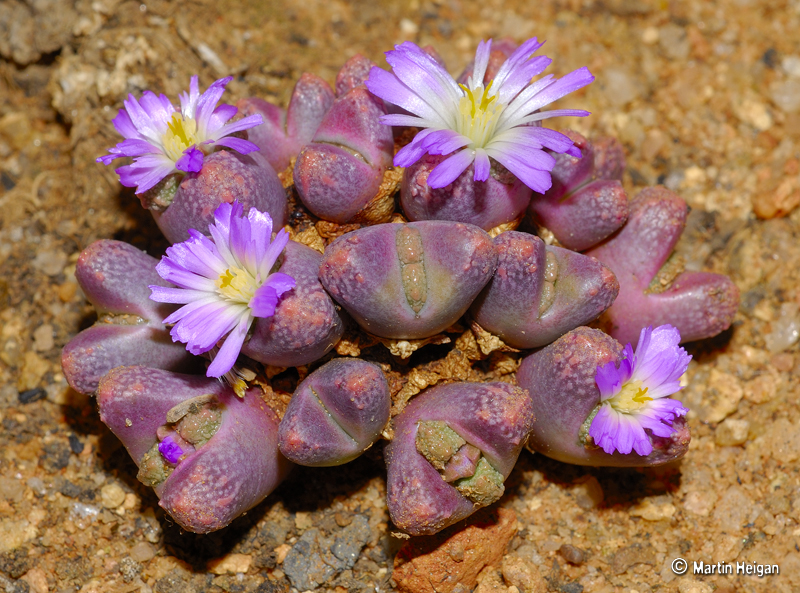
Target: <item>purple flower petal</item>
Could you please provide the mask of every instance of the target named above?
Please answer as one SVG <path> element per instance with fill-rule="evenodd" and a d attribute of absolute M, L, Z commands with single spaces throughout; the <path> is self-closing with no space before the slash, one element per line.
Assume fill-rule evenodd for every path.
<path fill-rule="evenodd" d="M 161 454 L 169 463 L 174 464 L 179 462 L 184 453 L 180 446 L 174 441 L 171 436 L 167 436 L 158 444 L 158 449 Z"/>
<path fill-rule="evenodd" d="M 203 153 L 194 146 L 192 146 L 184 151 L 183 156 L 175 164 L 175 168 L 182 171 L 195 173 L 201 171 L 203 160 Z"/>
<path fill-rule="evenodd" d="M 197 76 L 193 76 L 190 83 L 190 92 L 180 94 L 181 112 L 176 112 L 175 108 L 166 96 L 145 91 L 138 101 L 132 94 L 123 102 L 124 107 L 113 120 L 113 124 L 124 140 L 109 150 L 109 154 L 98 158 L 97 162 L 107 165 L 116 159 L 124 156 L 133 157 L 134 163 L 117 169 L 122 184 L 127 187 L 136 187 L 136 192 L 140 194 L 152 188 L 170 174 L 178 172 L 200 172 L 203 162 L 203 153 L 199 147 L 215 143 L 246 154 L 258 148 L 252 143 L 236 138 L 228 138 L 230 134 L 259 125 L 263 120 L 260 115 L 255 114 L 230 124 L 226 124 L 236 113 L 236 108 L 229 105 L 216 106 L 230 77 L 216 81 L 203 95 L 199 94 Z M 195 120 L 196 130 L 188 124 L 188 120 Z"/>
<path fill-rule="evenodd" d="M 446 186 L 453 182 L 462 173 L 467 169 L 474 159 L 474 152 L 468 149 L 464 149 L 454 154 L 436 166 L 429 175 L 427 182 L 431 188 L 441 188 Z"/>
<path fill-rule="evenodd" d="M 601 404 L 589 431 L 596 443 L 609 453 L 615 450 L 625 454 L 633 450 L 642 455 L 648 455 L 652 450 L 652 444 L 644 429 L 659 437 L 670 437 L 674 431 L 672 424 L 675 417 L 684 416 L 688 411 L 680 402 L 667 397 L 680 389 L 680 378 L 686 370 L 691 357 L 679 346 L 680 336 L 676 329 L 667 324 L 654 329 L 650 327 L 642 329 L 635 352 L 629 343 L 623 350 L 624 358 L 616 368 L 612 362 L 597 368 L 595 380 L 601 395 Z"/>
<path fill-rule="evenodd" d="M 274 241 L 270 241 L 273 225 L 270 215 L 251 208 L 246 218 L 241 203 L 221 203 L 214 214 L 215 222 L 209 225 L 211 239 L 191 228 L 189 240 L 171 246 L 156 268 L 161 277 L 177 286 L 173 287 L 150 286 L 153 301 L 184 304 L 164 320 L 164 324 L 175 324 L 170 333 L 174 340 L 185 343 L 188 351 L 196 355 L 211 351 L 223 341 L 207 372 L 209 377 L 222 377 L 233 367 L 254 317 L 267 317 L 273 315 L 280 298 L 297 284 L 292 277 L 283 273 L 270 273 L 289 239 L 288 233 L 280 228 Z"/>

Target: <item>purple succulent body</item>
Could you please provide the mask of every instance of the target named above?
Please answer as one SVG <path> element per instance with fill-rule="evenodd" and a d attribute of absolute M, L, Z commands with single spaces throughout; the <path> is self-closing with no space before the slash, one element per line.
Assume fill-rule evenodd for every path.
<path fill-rule="evenodd" d="M 166 287 L 171 286 L 158 275 L 155 269 L 158 261 L 127 243 L 103 239 L 92 244 L 82 252 L 76 265 L 76 278 L 86 296 L 98 311 L 99 319 L 94 325 L 79 333 L 66 344 L 62 352 L 62 365 L 67 382 L 77 391 L 88 394 L 96 391 L 99 381 L 108 371 L 117 366 L 139 364 L 175 371 L 190 371 L 197 365 L 195 359 L 181 347 L 170 340 L 168 330 L 161 321 L 174 310 L 175 306 L 153 302 L 149 298 L 148 283 Z"/>
<path fill-rule="evenodd" d="M 297 284 L 293 290 L 284 294 L 277 305 L 273 316 L 255 318 L 252 328 L 252 334 L 245 342 L 242 348 L 242 354 L 265 364 L 282 367 L 305 365 L 319 359 L 330 351 L 341 338 L 344 332 L 344 324 L 335 304 L 320 283 L 318 275 L 322 255 L 313 249 L 289 240 L 283 253 L 281 266 L 278 271 L 293 278 Z"/>
<path fill-rule="evenodd" d="M 312 373 L 300 384 L 293 395 L 279 428 L 279 440 L 281 452 L 294 463 L 311 466 L 329 466 L 343 464 L 357 457 L 377 440 L 389 419 L 391 402 L 388 384 L 381 370 L 377 365 L 359 359 L 337 359 L 329 362 Z"/>
<path fill-rule="evenodd" d="M 608 324 L 608 333 L 621 342 L 634 342 L 643 327 L 670 324 L 678 329 L 683 340 L 688 342 L 713 336 L 729 327 L 738 308 L 739 296 L 738 289 L 727 276 L 701 272 L 682 272 L 664 285 L 651 288 L 651 284 L 670 256 L 684 228 L 687 212 L 687 205 L 679 196 L 662 187 L 646 188 L 631 202 L 628 222 L 620 231 L 604 243 L 587 252 L 609 267 L 615 274 L 620 284 L 620 295 L 602 318 Z"/>
<path fill-rule="evenodd" d="M 363 85 L 368 78 L 371 69 L 377 65 L 367 58 L 360 54 L 356 54 L 347 60 L 337 74 L 335 84 L 336 96 L 340 97 L 346 94 L 354 88 Z"/>
<path fill-rule="evenodd" d="M 362 87 L 356 87 L 337 99 L 325 116 L 314 136 L 313 141 L 302 149 L 295 164 L 294 173 L 295 186 L 303 202 L 310 211 L 320 218 L 339 223 L 348 222 L 375 197 L 382 182 L 384 173 L 391 164 L 394 145 L 391 130 L 380 124 L 379 118 L 386 113 L 382 101 L 369 93 Z"/>
<path fill-rule="evenodd" d="M 420 423 L 428 421 L 441 421 L 454 431 L 468 444 L 480 450 L 483 460 L 504 479 L 509 475 L 534 423 L 531 401 L 523 390 L 504 383 L 456 383 L 431 388 L 416 397 L 394 420 L 395 437 L 384 450 L 387 467 L 387 499 L 390 515 L 395 525 L 413 535 L 432 534 L 470 515 L 480 506 L 459 492 L 455 485 L 448 483 L 432 464 L 417 448 L 417 434 Z M 463 465 L 463 459 L 456 462 Z"/>
<path fill-rule="evenodd" d="M 447 157 L 439 155 L 425 155 L 404 170 L 401 191 L 401 206 L 410 221 L 429 220 L 449 220 L 473 224 L 487 230 L 516 219 L 524 213 L 531 199 L 532 190 L 514 176 L 506 172 L 493 172 L 483 183 L 475 183 L 473 179 L 473 163 L 447 187 L 435 189 L 428 184 L 430 173 Z"/>
<path fill-rule="evenodd" d="M 214 213 L 215 223 L 208 226 L 211 239 L 191 228 L 189 240 L 172 246 L 156 268 L 161 277 L 174 283 L 178 288 L 151 285 L 151 300 L 184 305 L 164 320 L 165 324 L 175 324 L 171 332 L 174 341 L 186 343 L 187 350 L 196 355 L 210 351 L 224 338 L 207 371 L 208 377 L 221 377 L 233 367 L 254 317 L 272 317 L 282 295 L 295 287 L 295 280 L 286 274 L 272 271 L 289 239 L 285 230 L 281 229 L 271 243 L 272 223 L 269 215 L 252 208 L 244 218 L 242 204 L 221 204 Z"/>
<path fill-rule="evenodd" d="M 456 322 L 494 273 L 498 255 L 488 234 L 475 226 L 452 222 L 426 221 L 406 224 L 384 224 L 360 229 L 338 238 L 326 249 L 320 269 L 320 280 L 331 295 L 367 331 L 386 338 L 411 339 L 428 337 L 440 332 Z"/>
<path fill-rule="evenodd" d="M 625 164 L 621 146 L 615 141 L 601 140 L 599 145 L 591 143 L 578 133 L 567 131 L 566 135 L 571 138 L 583 154 L 581 159 L 568 154 L 555 154 L 556 163 L 552 171 L 553 186 L 542 195 L 536 193 L 530 203 L 529 210 L 537 222 L 549 229 L 563 246 L 575 251 L 582 251 L 595 245 L 612 234 L 624 224 L 628 215 L 628 199 L 620 181 Z"/>
<path fill-rule="evenodd" d="M 675 419 L 684 415 L 689 411 L 680 402 L 668 397 L 681 389 L 680 380 L 685 372 L 692 357 L 677 345 L 681 342 L 680 332 L 672 326 L 664 325 L 656 328 L 648 327 L 641 331 L 635 354 L 629 342 L 623 350 L 624 358 L 617 366 L 612 362 L 597 367 L 596 382 L 601 394 L 601 405 L 588 431 L 595 443 L 607 453 L 619 452 L 628 455 L 633 449 L 640 455 L 645 456 L 651 454 L 653 448 L 645 429 L 660 437 L 670 437 L 675 431 L 672 425 Z"/>
<path fill-rule="evenodd" d="M 582 465 L 640 467 L 658 465 L 678 459 L 687 451 L 690 437 L 684 417 L 675 418 L 671 426 L 671 435 L 664 437 L 654 434 L 647 435 L 653 449 L 645 456 L 634 451 L 626 455 L 617 451 L 612 454 L 606 452 L 589 438 L 587 422 L 601 405 L 603 397 L 597 383 L 598 369 L 621 364 L 624 359 L 624 349 L 617 341 L 599 330 L 582 327 L 568 333 L 552 344 L 526 357 L 517 372 L 517 383 L 530 394 L 537 419 L 529 440 L 530 448 L 547 456 L 564 462 Z"/>
<path fill-rule="evenodd" d="M 199 533 L 207 533 L 224 527 L 239 515 L 259 503 L 279 484 L 292 466 L 278 451 L 277 440 L 278 418 L 259 396 L 256 389 L 248 390 L 243 398 L 237 397 L 231 389 L 219 381 L 142 367 L 119 367 L 103 378 L 98 394 L 98 403 L 102 420 L 123 443 L 135 462 L 140 465 L 148 452 L 156 446 L 160 450 L 166 438 L 159 445 L 158 430 L 167 424 L 168 413 L 177 406 L 193 398 L 211 399 L 222 411 L 219 426 L 208 441 L 177 456 L 177 451 L 170 445 L 164 458 L 176 467 L 154 488 L 162 506 L 184 529 Z"/>
<path fill-rule="evenodd" d="M 237 107 L 243 115 L 260 114 L 264 122 L 248 131 L 248 138 L 259 147 L 259 152 L 276 171 L 282 171 L 288 167 L 292 158 L 298 154 L 302 146 L 310 142 L 320 123 L 334 101 L 334 93 L 329 84 L 315 74 L 303 73 L 295 86 L 287 111 L 256 97 L 244 99 L 237 102 Z"/>
<path fill-rule="evenodd" d="M 116 170 L 124 187 L 137 187 L 136 194 L 144 193 L 173 173 L 196 173 L 202 170 L 204 159 L 215 147 L 226 147 L 245 154 L 259 149 L 249 141 L 230 135 L 251 128 L 261 123 L 261 115 L 253 115 L 231 123 L 227 122 L 237 114 L 237 108 L 227 104 L 217 105 L 231 77 L 216 80 L 201 96 L 198 87 L 198 76 L 192 76 L 189 92 L 180 94 L 181 109 L 177 111 L 167 97 L 146 90 L 139 101 L 131 94 L 113 121 L 115 128 L 126 139 L 109 150 L 109 154 L 98 158 L 97 162 L 107 165 L 117 158 L 134 157 L 134 162 Z"/>
<path fill-rule="evenodd" d="M 173 244 L 189 239 L 189 229 L 207 229 L 209 224 L 214 222 L 213 214 L 220 204 L 238 201 L 247 210 L 255 208 L 270 215 L 276 228 L 286 224 L 287 197 L 279 179 L 271 165 L 257 152 L 246 155 L 220 150 L 206 158 L 202 169 L 199 173 L 186 175 L 180 183 L 165 210 L 160 206 L 151 208 L 151 213 L 165 237 Z"/>
<path fill-rule="evenodd" d="M 619 284 L 609 269 L 595 259 L 564 249 L 545 245 L 539 237 L 510 230 L 493 239 L 499 255 L 497 270 L 492 279 L 469 309 L 479 325 L 498 336 L 510 346 L 518 348 L 532 348 L 547 345 L 567 332 L 596 318 L 613 303 L 619 290 Z"/>
<path fill-rule="evenodd" d="M 557 132 L 540 127 L 542 120 L 560 115 L 585 116 L 588 112 L 576 110 L 539 111 L 546 105 L 590 83 L 594 79 L 586 68 L 579 69 L 560 79 L 554 79 L 551 74 L 532 83 L 532 77 L 539 75 L 552 61 L 544 56 L 530 57 L 543 45 L 534 38 L 525 42 L 513 52 L 500 68 L 490 84 L 486 84 L 484 78 L 491 55 L 491 40 L 478 44 L 472 76 L 460 86 L 435 59 L 411 42 L 405 42 L 386 54 L 387 61 L 393 69 L 391 73 L 374 67 L 366 84 L 373 94 L 406 110 L 412 115 L 390 114 L 382 118 L 383 123 L 394 126 L 411 126 L 423 129 L 410 144 L 400 150 L 393 160 L 396 166 L 409 167 L 425 154 L 450 155 L 428 175 L 428 185 L 437 189 L 449 185 L 474 162 L 474 181 L 485 181 L 491 172 L 490 158 L 496 160 L 534 191 L 545 192 L 550 186 L 550 171 L 556 162 L 544 149 L 581 155 L 569 138 Z"/>

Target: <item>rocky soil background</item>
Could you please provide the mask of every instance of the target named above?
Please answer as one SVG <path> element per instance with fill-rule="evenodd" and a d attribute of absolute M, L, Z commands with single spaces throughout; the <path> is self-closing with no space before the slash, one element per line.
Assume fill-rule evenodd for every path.
<path fill-rule="evenodd" d="M 3 0 L 0 4 L 0 454 L 0 590 L 11 592 L 212 592 L 353 591 L 466 592 L 476 584 L 481 593 L 783 591 L 800 591 L 800 356 L 797 343 L 800 325 L 800 0 L 721 0 L 717 2 L 652 0 L 469 1 L 308 0 L 301 5 L 278 1 Z M 382 52 L 405 39 L 435 46 L 455 73 L 471 58 L 479 39 L 506 36 L 519 41 L 534 35 L 545 38 L 556 76 L 586 64 L 598 79 L 580 96 L 570 95 L 570 106 L 591 109 L 593 116 L 571 123 L 583 134 L 614 134 L 623 141 L 629 160 L 624 183 L 632 196 L 645 185 L 662 184 L 680 193 L 694 209 L 679 248 L 689 268 L 730 274 L 742 292 L 742 304 L 732 329 L 712 340 L 690 345 L 689 387 L 679 394 L 691 410 L 692 446 L 682 463 L 642 471 L 580 468 L 523 453 L 500 504 L 437 548 L 448 535 L 408 541 L 394 536 L 385 505 L 384 469 L 378 450 L 347 466 L 324 470 L 298 468 L 270 498 L 221 532 L 203 537 L 181 532 L 159 508 L 154 494 L 135 480 L 136 468 L 118 441 L 99 421 L 94 402 L 68 389 L 58 363 L 61 346 L 95 319 L 72 274 L 79 252 L 95 239 L 113 237 L 160 255 L 166 244 L 131 192 L 122 191 L 111 171 L 93 161 L 117 140 L 110 122 L 125 96 L 150 88 L 174 98 L 197 72 L 203 85 L 233 73 L 226 102 L 253 94 L 284 105 L 300 73 L 310 70 L 332 82 L 341 63 L 358 52 L 382 64 Z M 691 575 L 693 561 L 779 564 L 779 576 Z M 689 575 L 677 576 L 669 567 L 677 556 L 690 561 Z M 433 552 L 409 564 L 410 549 Z"/>

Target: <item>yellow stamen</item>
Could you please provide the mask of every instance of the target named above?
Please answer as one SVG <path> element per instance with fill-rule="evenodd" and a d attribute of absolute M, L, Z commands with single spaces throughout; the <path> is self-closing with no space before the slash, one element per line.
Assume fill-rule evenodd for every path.
<path fill-rule="evenodd" d="M 220 275 L 216 283 L 218 294 L 227 300 L 238 303 L 248 304 L 253 297 L 255 292 L 259 286 L 258 280 L 245 270 L 233 267 L 228 269 Z"/>
<path fill-rule="evenodd" d="M 457 123 L 457 131 L 472 140 L 471 148 L 482 148 L 492 139 L 498 119 L 505 106 L 497 102 L 497 96 L 490 93 L 492 85 L 490 82 L 485 88 L 481 85 L 472 90 L 464 84 L 459 85 L 466 94 L 460 99 L 459 110 L 460 117 Z"/>
<path fill-rule="evenodd" d="M 193 119 L 184 119 L 180 112 L 175 112 L 168 124 L 168 130 L 164 135 L 162 140 L 167 156 L 174 161 L 180 159 L 186 149 L 194 145 L 198 145 L 200 141 L 197 134 L 197 122 Z"/>
<path fill-rule="evenodd" d="M 640 409 L 653 399 L 647 396 L 648 387 L 643 387 L 641 381 L 635 381 L 624 384 L 619 394 L 606 401 L 617 411 L 625 413 L 630 413 Z"/>

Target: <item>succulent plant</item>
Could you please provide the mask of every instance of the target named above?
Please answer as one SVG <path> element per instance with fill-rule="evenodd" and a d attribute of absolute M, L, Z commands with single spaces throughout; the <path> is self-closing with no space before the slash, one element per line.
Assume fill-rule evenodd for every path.
<path fill-rule="evenodd" d="M 322 219 L 339 223 L 350 221 L 369 204 L 378 193 L 385 172 L 391 165 L 394 143 L 391 130 L 380 124 L 379 119 L 386 111 L 382 101 L 371 94 L 362 86 L 357 86 L 338 98 L 323 119 L 311 142 L 302 148 L 297 159 L 294 170 L 295 186 L 304 205 L 314 214 Z"/>
<path fill-rule="evenodd" d="M 344 332 L 344 323 L 334 302 L 321 285 L 318 276 L 322 255 L 305 245 L 289 241 L 284 251 L 279 271 L 292 277 L 296 282 L 294 289 L 283 296 L 271 317 L 255 319 L 252 334 L 242 347 L 242 353 L 257 361 L 274 366 L 288 367 L 308 364 L 321 358 L 330 351 L 341 338 Z"/>
<path fill-rule="evenodd" d="M 499 254 L 497 272 L 469 309 L 480 326 L 498 336 L 508 345 L 518 348 L 534 348 L 549 344 L 568 331 L 595 319 L 612 304 L 619 290 L 619 284 L 609 269 L 593 258 L 564 249 L 546 245 L 539 237 L 510 230 L 493 239 Z"/>
<path fill-rule="evenodd" d="M 454 220 L 478 225 L 486 229 L 515 220 L 524 210 L 531 195 L 523 186 L 540 192 L 550 188 L 550 172 L 556 161 L 544 149 L 580 157 L 580 152 L 569 138 L 557 132 L 541 127 L 541 121 L 554 116 L 586 116 L 588 112 L 576 110 L 541 111 L 544 106 L 590 83 L 594 79 L 586 68 L 579 69 L 558 80 L 549 75 L 532 82 L 552 62 L 548 57 L 532 55 L 543 45 L 533 37 L 511 52 L 489 81 L 486 76 L 490 60 L 504 52 L 492 54 L 492 40 L 479 44 L 470 76 L 460 86 L 436 58 L 411 42 L 405 42 L 385 54 L 392 73 L 374 67 L 365 85 L 373 94 L 404 109 L 406 113 L 392 113 L 380 118 L 386 125 L 415 127 L 422 130 L 394 156 L 394 165 L 406 168 L 401 195 L 404 210 L 411 219 Z M 442 157 L 419 161 L 425 154 Z M 486 182 L 490 187 L 479 187 Z"/>
<path fill-rule="evenodd" d="M 406 42 L 387 53 L 391 73 L 357 54 L 340 69 L 333 88 L 311 73 L 300 77 L 286 111 L 255 97 L 238 102 L 238 108 L 217 104 L 229 79 L 221 79 L 200 96 L 196 76 L 177 111 L 166 98 L 146 91 L 140 100 L 130 97 L 113 123 L 126 139 L 98 160 L 106 164 L 125 155 L 135 161 L 117 170 L 123 184 L 134 188 L 172 245 L 161 263 L 125 243 L 102 240 L 85 251 L 77 265 L 78 282 L 99 312 L 99 322 L 65 345 L 62 362 L 69 384 L 85 393 L 97 392 L 101 418 L 122 441 L 169 514 L 185 529 L 202 533 L 220 529 L 268 495 L 293 465 L 328 466 L 350 462 L 384 436 L 391 521 L 411 535 L 432 534 L 497 500 L 523 446 L 566 462 L 588 465 L 651 466 L 677 459 L 688 449 L 687 409 L 675 398 L 690 358 L 678 342 L 714 335 L 730 324 L 739 298 L 727 277 L 685 271 L 671 253 L 685 223 L 686 203 L 663 188 L 646 189 L 629 205 L 619 180 L 625 165 L 619 142 L 544 129 L 541 122 L 551 117 L 589 115 L 581 110 L 545 110 L 550 103 L 589 84 L 594 77 L 583 67 L 559 79 L 540 75 L 551 61 L 535 54 L 542 45 L 534 38 L 521 44 L 481 42 L 472 64 L 454 81 L 435 50 Z M 465 365 L 502 345 L 511 361 L 524 357 L 516 349 L 539 349 L 523 359 L 516 376 L 518 384 L 453 382 L 432 387 L 408 401 L 430 379 L 417 360 L 387 362 L 369 346 L 380 341 L 401 352 L 392 340 L 446 343 L 444 335 L 468 310 L 474 322 L 431 377 L 481 377 L 483 365 L 443 370 L 454 356 Z M 365 357 L 334 359 L 314 370 L 297 386 L 281 422 L 258 391 L 275 368 L 320 364 L 344 334 L 344 309 L 366 333 L 337 345 L 338 352 Z M 488 235 L 516 225 L 526 210 L 564 246 L 550 246 L 534 235 L 513 231 Z M 275 169 L 302 199 L 291 219 L 297 237 L 325 253 L 288 240 L 287 196 Z M 398 223 L 393 194 L 401 176 L 391 166 L 404 167 L 400 204 L 412 222 Z M 207 358 L 206 377 L 171 372 L 200 365 Z M 582 326 L 598 317 L 612 335 Z"/>
<path fill-rule="evenodd" d="M 260 153 L 276 171 L 282 171 L 288 167 L 292 158 L 298 154 L 303 145 L 311 141 L 324 116 L 334 102 L 334 93 L 329 84 L 314 74 L 304 73 L 296 83 L 287 109 L 283 109 L 259 98 L 253 97 L 240 100 L 236 105 L 240 113 L 247 116 L 257 114 L 262 117 L 263 123 L 249 130 L 248 139 L 258 146 Z"/>
<path fill-rule="evenodd" d="M 685 201 L 663 186 L 643 189 L 630 204 L 630 212 L 627 224 L 609 240 L 585 253 L 598 259 L 613 271 L 620 284 L 619 296 L 600 320 L 607 332 L 621 342 L 633 342 L 643 327 L 668 323 L 677 327 L 684 341 L 692 341 L 714 336 L 729 327 L 738 308 L 739 290 L 727 276 L 702 272 L 684 271 L 681 261 L 673 255 L 673 250 L 683 231 L 688 210 Z"/>
<path fill-rule="evenodd" d="M 309 466 L 327 466 L 340 465 L 354 459 L 375 443 L 389 420 L 391 402 L 388 384 L 381 368 L 374 364 L 358 359 L 334 359 L 307 376 L 295 391 L 279 427 L 280 450 L 287 458 L 296 463 Z"/>
<path fill-rule="evenodd" d="M 497 500 L 504 491 L 503 483 L 510 473 L 534 423 L 532 401 L 523 390 L 505 383 L 456 383 L 430 388 L 415 398 L 394 420 L 394 437 L 384 450 L 387 467 L 387 499 L 391 518 L 395 525 L 412 535 L 432 534 L 468 516 L 476 510 Z"/>
<path fill-rule="evenodd" d="M 552 187 L 543 194 L 534 194 L 528 209 L 536 223 L 550 230 L 562 246 L 575 251 L 583 251 L 597 244 L 608 237 L 625 223 L 628 215 L 628 199 L 620 181 L 625 167 L 625 161 L 621 144 L 613 139 L 604 138 L 592 143 L 576 132 L 568 131 L 564 134 L 569 137 L 580 150 L 583 156 L 579 158 L 566 153 L 554 155 L 556 163 L 551 172 L 553 183 Z"/>
<path fill-rule="evenodd" d="M 416 223 L 375 225 L 346 234 L 329 245 L 325 252 L 320 269 L 320 280 L 329 293 L 367 331 L 385 338 L 408 339 L 429 337 L 442 331 L 457 321 L 490 278 L 496 268 L 497 254 L 489 236 L 478 227 L 452 222 L 425 221 Z"/>
<path fill-rule="evenodd" d="M 648 371 L 657 366 L 674 372 L 668 378 L 673 382 L 685 372 L 689 357 L 677 345 L 680 336 L 676 334 L 674 342 L 652 343 L 649 359 L 641 340 L 634 356 L 630 344 L 625 349 L 613 338 L 598 330 L 581 327 L 568 333 L 550 345 L 526 357 L 517 372 L 517 383 L 530 394 L 536 420 L 527 445 L 530 449 L 560 461 L 582 465 L 643 467 L 663 464 L 679 458 L 688 450 L 690 435 L 684 417 L 671 411 L 680 405 L 674 400 L 658 400 L 680 389 L 679 384 L 671 390 L 658 389 L 672 384 L 659 374 L 648 374 L 643 383 L 636 374 L 617 382 L 615 396 L 622 392 L 621 403 L 604 396 L 599 385 L 607 387 L 598 371 L 609 364 L 622 368 L 622 364 L 638 365 Z M 623 429 L 620 434 L 614 433 L 614 444 L 621 443 L 623 451 L 606 452 L 592 436 L 592 423 L 598 419 L 604 406 L 610 407 L 623 418 L 614 418 Z M 655 404 L 671 403 L 667 413 L 658 412 L 659 417 L 667 418 L 669 426 L 649 418 Z M 644 433 L 644 429 L 658 424 L 666 430 L 655 428 L 667 437 Z M 634 433 L 646 439 L 647 443 L 633 451 Z M 667 331 L 659 328 L 657 338 Z"/>
<path fill-rule="evenodd" d="M 115 368 L 103 378 L 98 391 L 98 402 L 101 419 L 123 443 L 139 469 L 138 477 L 144 483 L 153 487 L 160 500 L 159 504 L 185 529 L 198 533 L 207 533 L 225 527 L 236 517 L 264 499 L 287 475 L 292 465 L 278 451 L 278 417 L 261 398 L 258 389 L 248 389 L 242 398 L 237 397 L 231 388 L 217 380 L 137 366 Z"/>
<path fill-rule="evenodd" d="M 157 303 L 151 300 L 148 284 L 171 286 L 156 273 L 157 260 L 129 244 L 111 240 L 100 240 L 93 243 L 81 253 L 76 265 L 76 277 L 85 295 L 98 312 L 98 322 L 73 337 L 62 350 L 62 365 L 66 379 L 72 388 L 84 394 L 95 393 L 101 378 L 115 366 L 138 364 L 175 371 L 188 371 L 200 367 L 199 362 L 169 337 L 169 331 L 161 321 L 175 309 L 174 305 Z"/>
<path fill-rule="evenodd" d="M 197 173 L 188 174 L 179 182 L 173 177 L 168 178 L 166 185 L 158 187 L 142 196 L 143 205 L 151 210 L 155 220 L 165 237 L 173 244 L 189 238 L 189 229 L 206 229 L 213 220 L 213 213 L 220 204 L 238 201 L 247 211 L 251 208 L 270 214 L 277 229 L 285 224 L 287 215 L 287 201 L 286 194 L 274 170 L 259 153 L 243 155 L 227 151 L 218 151 L 206 158 L 202 169 Z"/>

